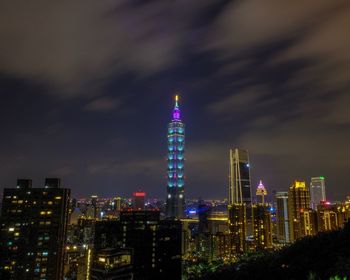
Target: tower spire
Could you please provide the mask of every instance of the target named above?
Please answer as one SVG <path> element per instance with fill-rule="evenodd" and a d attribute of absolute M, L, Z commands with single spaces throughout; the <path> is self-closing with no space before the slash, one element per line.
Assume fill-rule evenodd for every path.
<path fill-rule="evenodd" d="M 175 108 L 179 108 L 178 102 L 179 100 L 179 95 L 176 94 L 175 97 Z"/>
<path fill-rule="evenodd" d="M 175 104 L 172 115 L 173 117 L 173 121 L 180 121 L 181 117 L 181 115 L 179 107 L 179 95 L 175 95 Z"/>

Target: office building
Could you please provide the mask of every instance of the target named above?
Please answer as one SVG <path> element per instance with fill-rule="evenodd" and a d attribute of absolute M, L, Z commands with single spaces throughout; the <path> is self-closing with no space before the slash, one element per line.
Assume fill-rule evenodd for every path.
<path fill-rule="evenodd" d="M 306 210 L 310 209 L 310 195 L 309 190 L 306 186 L 305 182 L 299 181 L 295 181 L 289 189 L 288 198 L 288 206 L 290 233 L 290 239 L 292 242 L 304 236 L 305 231 L 301 228 L 305 222 L 308 218 L 304 214 L 302 218 L 301 213 Z"/>
<path fill-rule="evenodd" d="M 50 178 L 46 179 L 44 187 L 40 188 L 32 188 L 32 180 L 18 180 L 17 188 L 5 188 L 3 198 L 1 224 L 0 249 L 0 279 L 44 279 L 61 280 L 63 276 L 64 252 L 64 246 L 68 222 L 70 189 L 61 188 L 59 179 Z"/>
<path fill-rule="evenodd" d="M 257 203 L 260 203 L 265 204 L 265 196 L 267 195 L 267 191 L 261 180 L 260 181 L 256 191 Z"/>
<path fill-rule="evenodd" d="M 267 191 L 261 180 L 260 181 L 256 191 L 257 200 L 257 204 L 253 204 L 251 209 L 252 211 L 252 215 L 253 237 L 254 243 L 253 247 L 255 250 L 259 250 L 272 248 L 272 216 L 270 211 L 271 207 L 265 202 L 265 196 L 267 195 Z"/>
<path fill-rule="evenodd" d="M 91 267 L 90 278 L 92 280 L 103 280 L 107 279 L 126 280 L 133 280 L 132 265 L 132 250 L 124 249 L 123 250 L 110 248 L 106 248 L 99 251 L 94 255 Z"/>
<path fill-rule="evenodd" d="M 185 126 L 181 119 L 181 114 L 178 102 L 179 98 L 176 94 L 175 101 L 175 106 L 172 115 L 172 120 L 168 126 L 168 132 L 167 141 L 168 145 L 167 166 L 167 188 L 166 211 L 167 217 L 171 217 L 180 218 L 184 217 L 185 205 L 185 187 L 184 164 L 185 160 L 184 156 L 185 140 Z"/>
<path fill-rule="evenodd" d="M 122 211 L 120 217 L 120 221 L 101 221 L 96 223 L 95 231 L 94 250 L 96 256 L 108 248 L 113 248 L 122 251 L 130 249 L 132 253 L 131 261 L 134 280 L 141 279 L 181 279 L 182 271 L 181 260 L 182 262 L 182 226 L 180 221 L 176 220 L 160 220 L 160 211 L 150 210 L 144 211 Z"/>
<path fill-rule="evenodd" d="M 228 219 L 229 227 L 229 231 L 232 237 L 232 241 L 233 245 L 231 255 L 238 255 L 244 253 L 246 250 L 247 223 L 246 212 L 246 205 L 242 203 L 242 204 L 235 203 L 228 206 L 228 212 L 229 216 Z"/>
<path fill-rule="evenodd" d="M 252 218 L 253 228 L 254 248 L 257 250 L 269 249 L 272 248 L 272 223 L 270 209 L 269 205 L 260 203 L 252 205 Z"/>
<path fill-rule="evenodd" d="M 339 229 L 342 225 L 341 226 L 339 216 L 339 212 L 343 210 L 339 205 L 324 201 L 325 202 L 320 202 L 322 203 L 317 206 L 317 221 L 318 231 L 330 231 Z"/>
<path fill-rule="evenodd" d="M 311 178 L 310 189 L 311 204 L 311 208 L 315 210 L 317 209 L 317 205 L 319 205 L 322 201 L 326 201 L 325 182 L 325 178 L 322 176 L 318 177 L 315 177 Z"/>
<path fill-rule="evenodd" d="M 252 201 L 251 192 L 250 167 L 248 151 L 239 149 L 230 149 L 230 171 L 229 178 L 230 182 L 229 191 L 229 204 L 239 203 L 244 203 L 248 206 L 250 206 Z"/>
<path fill-rule="evenodd" d="M 310 208 L 306 209 L 301 209 L 300 212 L 300 236 L 302 237 L 315 235 L 318 231 L 317 224 L 317 215 L 316 211 Z"/>
<path fill-rule="evenodd" d="M 136 210 L 145 210 L 145 196 L 146 196 L 145 192 L 141 191 L 138 191 L 133 193 L 133 209 Z"/>
<path fill-rule="evenodd" d="M 230 149 L 229 187 L 229 204 L 228 208 L 229 214 L 229 229 L 232 239 L 234 249 L 233 254 L 240 254 L 246 252 L 246 242 L 247 236 L 253 235 L 252 226 L 251 204 L 252 202 L 251 192 L 250 167 L 248 151 L 239 149 Z"/>
<path fill-rule="evenodd" d="M 276 192 L 275 196 L 276 206 L 276 211 L 277 233 L 277 241 L 281 243 L 289 243 L 290 241 L 289 217 L 288 210 L 288 192 Z"/>

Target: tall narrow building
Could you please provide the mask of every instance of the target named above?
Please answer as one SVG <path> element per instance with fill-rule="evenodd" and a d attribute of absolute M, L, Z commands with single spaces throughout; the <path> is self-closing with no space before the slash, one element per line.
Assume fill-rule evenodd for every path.
<path fill-rule="evenodd" d="M 175 100 L 175 105 L 172 114 L 172 120 L 168 126 L 168 133 L 167 138 L 168 142 L 167 169 L 167 194 L 166 213 L 167 217 L 171 217 L 180 218 L 184 216 L 185 208 L 185 204 L 184 187 L 185 183 L 184 176 L 184 161 L 185 133 L 185 126 L 181 119 L 181 114 L 178 102 L 180 100 L 177 94 Z"/>
<path fill-rule="evenodd" d="M 244 203 L 250 207 L 252 201 L 251 192 L 250 169 L 249 159 L 249 155 L 247 150 L 242 150 L 237 148 L 235 149 L 230 149 L 230 175 L 229 202 L 230 204 L 239 203 Z"/>
<path fill-rule="evenodd" d="M 229 215 L 229 229 L 233 242 L 234 251 L 233 254 L 240 254 L 246 252 L 246 240 L 248 235 L 252 235 L 252 219 L 251 204 L 252 200 L 251 195 L 250 170 L 248 151 L 237 149 L 230 149 L 230 162 L 229 185 L 229 205 L 228 209 Z"/>
<path fill-rule="evenodd" d="M 290 239 L 292 242 L 304 236 L 305 235 L 303 231 L 304 225 L 303 227 L 304 221 L 309 220 L 307 216 L 303 214 L 310 209 L 310 195 L 309 190 L 306 186 L 305 182 L 295 181 L 289 189 L 288 198 L 288 209 L 290 228 Z"/>
<path fill-rule="evenodd" d="M 256 191 L 257 200 L 256 204 L 252 205 L 252 222 L 253 228 L 254 248 L 258 250 L 272 248 L 272 216 L 270 210 L 270 205 L 265 202 L 265 196 L 267 195 L 267 191 L 261 180 Z"/>
<path fill-rule="evenodd" d="M 315 177 L 311 178 L 310 188 L 311 204 L 311 208 L 314 210 L 316 210 L 318 205 L 320 205 L 322 200 L 322 202 L 326 201 L 325 184 L 325 178 L 322 176 L 318 177 Z"/>
<path fill-rule="evenodd" d="M 275 197 L 276 203 L 276 207 L 277 229 L 277 240 L 281 243 L 289 243 L 290 241 L 289 217 L 288 210 L 289 212 L 288 205 L 288 192 L 276 192 Z"/>

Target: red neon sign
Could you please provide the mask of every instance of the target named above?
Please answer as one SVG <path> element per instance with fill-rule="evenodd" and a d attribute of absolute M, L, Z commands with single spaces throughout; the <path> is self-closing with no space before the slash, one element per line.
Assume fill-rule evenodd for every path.
<path fill-rule="evenodd" d="M 133 195 L 135 197 L 145 197 L 146 193 L 145 195 L 145 192 L 134 192 Z"/>

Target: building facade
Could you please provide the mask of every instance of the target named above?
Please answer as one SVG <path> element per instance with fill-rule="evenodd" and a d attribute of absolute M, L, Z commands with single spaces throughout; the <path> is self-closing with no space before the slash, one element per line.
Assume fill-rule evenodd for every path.
<path fill-rule="evenodd" d="M 326 201 L 325 181 L 325 178 L 322 176 L 318 177 L 315 177 L 311 178 L 310 189 L 311 204 L 311 208 L 314 210 L 316 210 L 318 205 L 322 202 Z"/>
<path fill-rule="evenodd" d="M 239 149 L 230 149 L 230 171 L 229 178 L 230 182 L 229 189 L 229 204 L 240 203 L 244 203 L 248 206 L 250 206 L 252 201 L 251 189 L 250 170 L 249 156 L 248 151 Z"/>
<path fill-rule="evenodd" d="M 185 185 L 184 164 L 185 160 L 184 156 L 185 144 L 185 126 L 181 119 L 181 114 L 178 102 L 179 99 L 177 95 L 175 98 L 175 106 L 172 115 L 172 120 L 168 126 L 168 130 L 167 141 L 168 145 L 167 166 L 167 188 L 166 211 L 167 217 L 171 217 L 180 218 L 184 217 L 185 207 Z"/>
<path fill-rule="evenodd" d="M 120 217 L 120 221 L 100 221 L 96 223 L 95 231 L 94 252 L 94 256 L 104 253 L 107 248 L 112 248 L 120 251 L 131 250 L 131 257 L 133 280 L 142 279 L 170 279 L 177 280 L 181 279 L 182 271 L 182 226 L 180 221 L 174 220 L 160 220 L 160 215 L 159 211 L 147 210 L 145 211 L 122 211 Z"/>
<path fill-rule="evenodd" d="M 275 196 L 276 206 L 276 211 L 277 233 L 277 241 L 281 243 L 290 243 L 290 238 L 289 219 L 288 196 L 288 192 L 276 192 Z"/>
<path fill-rule="evenodd" d="M 251 203 L 252 203 L 249 156 L 248 151 L 235 148 L 237 149 L 230 149 L 229 187 L 229 207 L 228 205 L 229 231 L 232 236 L 233 250 L 232 254 L 238 255 L 243 253 L 246 251 L 247 245 L 246 239 L 253 234 Z"/>
<path fill-rule="evenodd" d="M 64 249 L 68 222 L 70 190 L 65 188 L 60 188 L 60 179 L 46 179 L 44 187 L 40 188 L 32 188 L 32 180 L 18 180 L 17 188 L 5 188 L 3 198 L 1 222 L 0 251 L 0 279 L 46 279 L 59 280 L 63 279 Z"/>
<path fill-rule="evenodd" d="M 269 210 L 270 206 L 267 204 L 259 203 L 252 206 L 252 214 L 253 228 L 254 248 L 257 250 L 261 250 L 268 249 L 272 248 L 272 225 L 271 214 Z"/>
<path fill-rule="evenodd" d="M 288 206 L 290 234 L 290 239 L 292 242 L 304 236 L 302 228 L 302 222 L 307 221 L 307 217 L 306 219 L 304 214 L 302 218 L 301 216 L 302 213 L 310 208 L 310 195 L 309 190 L 306 186 L 305 182 L 299 181 L 295 181 L 289 189 L 288 198 Z"/>
<path fill-rule="evenodd" d="M 228 206 L 228 214 L 229 230 L 232 237 L 232 251 L 231 255 L 238 255 L 244 253 L 246 250 L 247 224 L 246 209 L 246 205 L 242 203 L 240 204 L 236 203 Z"/>

